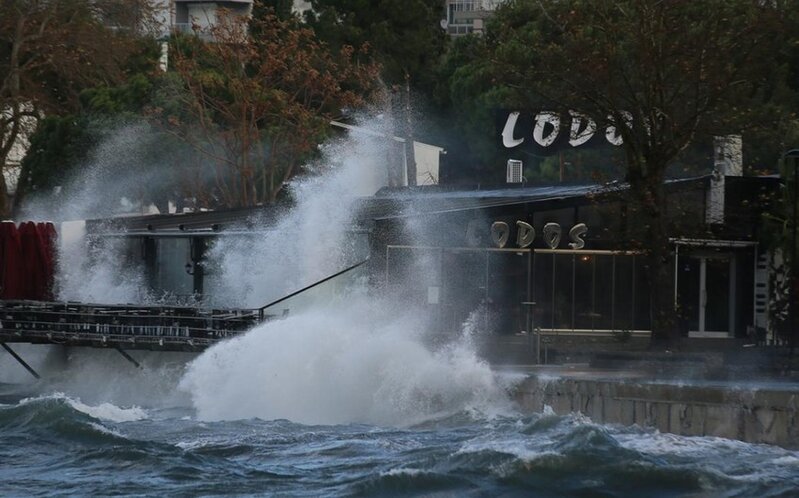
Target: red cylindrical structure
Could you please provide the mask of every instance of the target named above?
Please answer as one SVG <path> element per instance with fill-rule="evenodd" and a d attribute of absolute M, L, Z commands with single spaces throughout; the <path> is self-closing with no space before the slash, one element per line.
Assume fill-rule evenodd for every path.
<path fill-rule="evenodd" d="M 47 298 L 49 284 L 48 279 L 47 259 L 45 247 L 45 241 L 40 230 L 34 222 L 25 222 L 20 225 L 19 231 L 21 238 L 21 243 L 24 266 L 23 299 L 44 300 Z"/>
<path fill-rule="evenodd" d="M 20 234 L 14 222 L 8 221 L 4 221 L 0 223 L 0 298 L 8 300 L 19 299 L 23 298 L 24 290 L 24 264 L 22 254 Z"/>

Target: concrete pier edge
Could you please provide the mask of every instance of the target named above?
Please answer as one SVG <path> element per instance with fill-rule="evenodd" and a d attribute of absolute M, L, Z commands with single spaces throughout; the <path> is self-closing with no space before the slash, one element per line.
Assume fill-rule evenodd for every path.
<path fill-rule="evenodd" d="M 516 386 L 513 395 L 522 410 L 529 413 L 541 413 L 548 404 L 558 416 L 578 412 L 599 423 L 652 427 L 662 432 L 688 436 L 714 436 L 754 443 L 772 444 L 791 449 L 799 449 L 799 390 L 769 386 L 760 388 L 708 385 L 696 385 L 623 379 L 585 379 L 541 377 L 531 374 Z"/>

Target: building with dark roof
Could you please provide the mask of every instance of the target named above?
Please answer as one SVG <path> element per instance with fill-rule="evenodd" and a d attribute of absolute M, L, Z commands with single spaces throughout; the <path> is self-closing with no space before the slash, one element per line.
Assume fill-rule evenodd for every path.
<path fill-rule="evenodd" d="M 604 185 L 560 185 L 499 188 L 487 190 L 449 190 L 444 187 L 416 188 L 386 188 L 358 203 L 351 233 L 368 240 L 370 267 L 376 283 L 399 289 L 408 303 L 430 308 L 442 330 L 456 330 L 479 308 L 497 334 L 517 343 L 527 341 L 531 330 L 538 330 L 543 338 L 579 337 L 589 339 L 647 341 L 651 324 L 646 263 L 634 218 L 628 215 L 628 185 L 617 182 Z M 666 185 L 670 243 L 672 257 L 675 310 L 685 337 L 750 340 L 756 330 L 767 330 L 766 304 L 768 276 L 765 268 L 769 253 L 761 243 L 760 220 L 779 184 L 778 177 L 724 177 L 722 206 L 718 205 L 718 175 L 668 181 Z M 200 268 L 205 248 L 217 237 L 254 236 L 275 218 L 274 211 L 257 208 L 174 215 L 160 215 L 88 222 L 88 231 L 95 236 L 116 236 L 134 240 L 151 273 L 165 275 L 164 266 L 174 267 L 173 275 L 186 274 L 188 268 Z M 181 287 L 164 280 L 150 279 L 167 290 L 203 293 L 202 271 L 183 277 Z M 531 243 L 521 242 L 520 221 L 535 230 Z M 497 239 L 496 226 L 508 227 L 504 242 Z M 158 248 L 178 243 L 185 248 L 166 251 Z"/>

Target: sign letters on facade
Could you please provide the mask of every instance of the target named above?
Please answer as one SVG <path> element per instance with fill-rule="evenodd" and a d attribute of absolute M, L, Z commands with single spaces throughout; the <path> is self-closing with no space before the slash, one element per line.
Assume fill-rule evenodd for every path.
<path fill-rule="evenodd" d="M 499 111 L 498 120 L 502 145 L 506 149 L 514 149 L 518 147 L 532 149 L 541 154 L 552 153 L 566 147 L 576 147 L 598 145 L 604 142 L 614 146 L 622 146 L 623 139 L 612 117 L 607 117 L 607 124 L 602 131 L 594 118 L 570 110 L 566 116 L 551 111 L 529 112 L 524 113 L 516 111 Z M 622 112 L 622 119 L 627 126 L 632 126 L 632 115 L 627 112 Z"/>
<path fill-rule="evenodd" d="M 533 226 L 526 222 L 520 220 L 516 222 L 516 246 L 520 248 L 528 248 L 534 241 L 536 236 L 536 232 Z M 503 221 L 496 221 L 491 226 L 491 238 L 495 245 L 500 248 L 504 248 L 507 244 L 511 236 L 511 228 L 509 224 Z M 548 223 L 544 225 L 542 232 L 542 237 L 546 245 L 551 249 L 556 249 L 560 244 L 562 236 L 562 230 L 560 225 L 556 223 Z M 575 224 L 568 232 L 569 240 L 568 246 L 572 249 L 578 250 L 584 248 L 585 244 L 583 237 L 588 231 L 587 226 L 583 223 Z"/>

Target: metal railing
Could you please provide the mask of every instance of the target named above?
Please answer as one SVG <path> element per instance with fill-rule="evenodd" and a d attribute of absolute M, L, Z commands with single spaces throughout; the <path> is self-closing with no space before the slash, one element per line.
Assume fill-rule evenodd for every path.
<path fill-rule="evenodd" d="M 72 302 L 0 301 L 0 323 L 2 335 L 22 341 L 24 336 L 33 334 L 38 337 L 49 334 L 89 334 L 103 336 L 166 338 L 218 340 L 242 333 L 268 317 L 258 310 L 244 309 L 203 309 L 188 307 L 115 305 L 98 305 Z"/>
<path fill-rule="evenodd" d="M 18 300 L 0 301 L 0 342 L 18 342 L 60 344 L 97 347 L 124 347 L 129 349 L 202 350 L 220 340 L 242 334 L 256 325 L 277 316 L 265 312 L 268 308 L 305 292 L 364 265 L 367 259 L 282 297 L 259 308 L 251 309 L 228 308 L 224 309 L 211 309 L 183 306 L 137 305 L 109 305 L 72 302 L 51 302 Z"/>
<path fill-rule="evenodd" d="M 316 287 L 335 278 L 345 274 L 358 268 L 369 262 L 368 258 L 360 262 L 350 266 L 336 273 L 315 282 L 298 290 L 269 303 L 259 308 L 258 311 L 262 316 L 264 314 L 266 309 L 278 304 L 298 295 Z"/>

